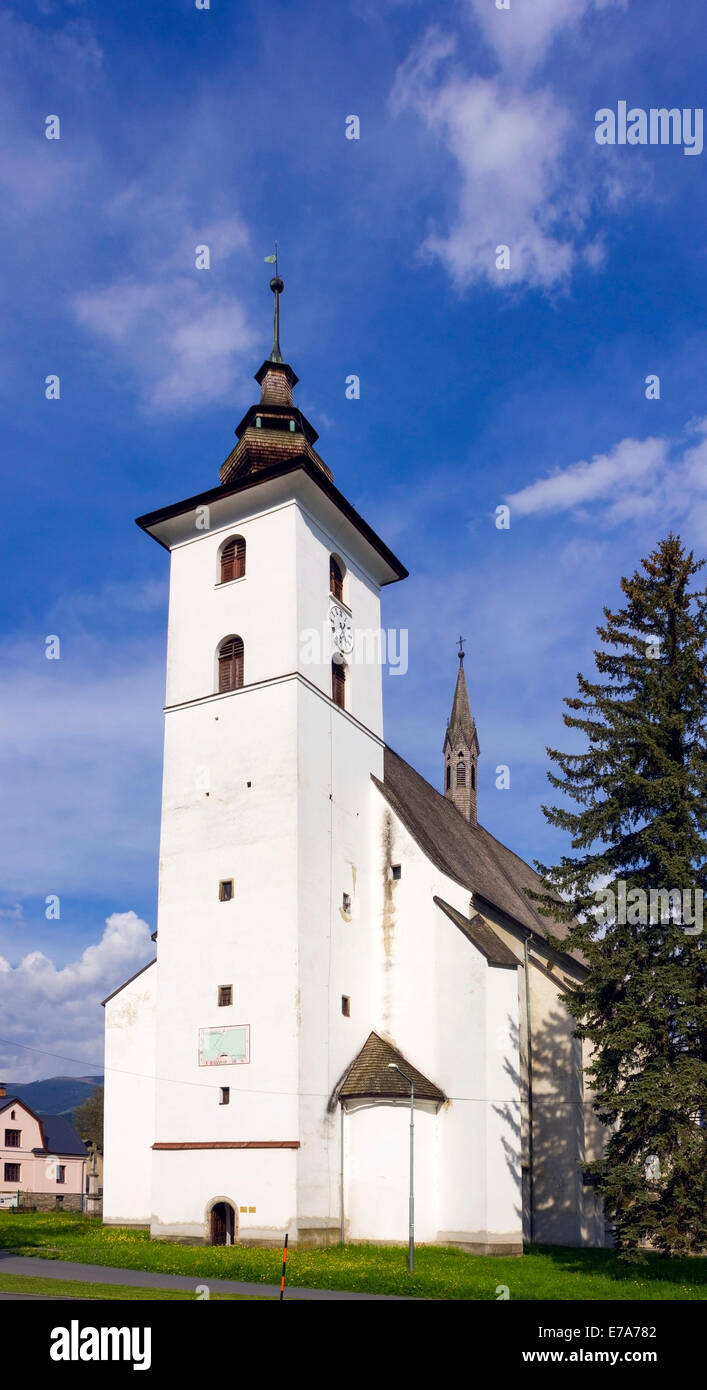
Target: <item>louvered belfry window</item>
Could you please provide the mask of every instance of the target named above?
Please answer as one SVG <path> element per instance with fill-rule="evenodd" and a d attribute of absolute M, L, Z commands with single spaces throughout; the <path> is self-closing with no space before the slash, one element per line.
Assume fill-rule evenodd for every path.
<path fill-rule="evenodd" d="M 345 708 L 345 689 L 346 671 L 344 663 L 332 660 L 332 698 L 335 704 L 342 709 Z"/>
<path fill-rule="evenodd" d="M 244 645 L 242 639 L 237 636 L 223 641 L 219 649 L 218 666 L 219 681 L 218 686 L 219 693 L 239 689 L 244 685 Z"/>
<path fill-rule="evenodd" d="M 464 763 L 461 759 L 457 764 L 456 773 L 456 782 L 457 786 L 466 786 L 466 768 Z"/>
<path fill-rule="evenodd" d="M 220 583 L 224 583 L 245 576 L 246 545 L 245 540 L 239 535 L 228 540 L 221 553 Z"/>
<path fill-rule="evenodd" d="M 343 574 L 341 568 L 333 555 L 330 559 L 330 591 L 334 598 L 338 600 L 343 600 Z"/>

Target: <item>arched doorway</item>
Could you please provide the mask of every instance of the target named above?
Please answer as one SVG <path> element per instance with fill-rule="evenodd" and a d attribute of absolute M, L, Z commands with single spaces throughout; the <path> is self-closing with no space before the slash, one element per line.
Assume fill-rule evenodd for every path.
<path fill-rule="evenodd" d="M 213 1203 L 210 1214 L 210 1236 L 212 1245 L 233 1245 L 235 1238 L 235 1211 L 231 1203 L 223 1200 Z"/>

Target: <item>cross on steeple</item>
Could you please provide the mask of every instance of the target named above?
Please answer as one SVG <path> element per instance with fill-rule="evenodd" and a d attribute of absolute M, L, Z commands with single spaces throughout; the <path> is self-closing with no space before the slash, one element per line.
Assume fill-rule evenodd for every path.
<path fill-rule="evenodd" d="M 464 660 L 464 654 L 463 645 L 466 639 L 460 635 L 458 640 L 459 652 L 458 654 L 460 662 Z"/>

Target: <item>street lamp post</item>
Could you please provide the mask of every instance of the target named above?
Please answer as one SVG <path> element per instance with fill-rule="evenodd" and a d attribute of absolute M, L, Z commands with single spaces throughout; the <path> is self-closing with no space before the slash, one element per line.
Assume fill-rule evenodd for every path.
<path fill-rule="evenodd" d="M 410 1274 L 414 1271 L 414 1084 L 413 1079 L 409 1076 L 395 1063 L 388 1063 L 389 1069 L 395 1069 L 409 1083 L 411 1090 L 410 1113 L 410 1164 L 409 1187 L 409 1254 L 408 1265 Z"/>

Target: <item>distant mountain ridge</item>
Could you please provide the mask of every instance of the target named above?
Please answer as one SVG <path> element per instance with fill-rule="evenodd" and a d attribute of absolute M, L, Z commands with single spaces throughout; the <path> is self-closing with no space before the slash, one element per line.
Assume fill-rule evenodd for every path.
<path fill-rule="evenodd" d="M 14 1096 L 24 1101 L 35 1113 L 61 1115 L 70 1120 L 74 1110 L 93 1093 L 94 1089 L 104 1085 L 104 1076 L 66 1077 L 59 1076 L 27 1083 L 4 1082 L 8 1096 Z"/>

